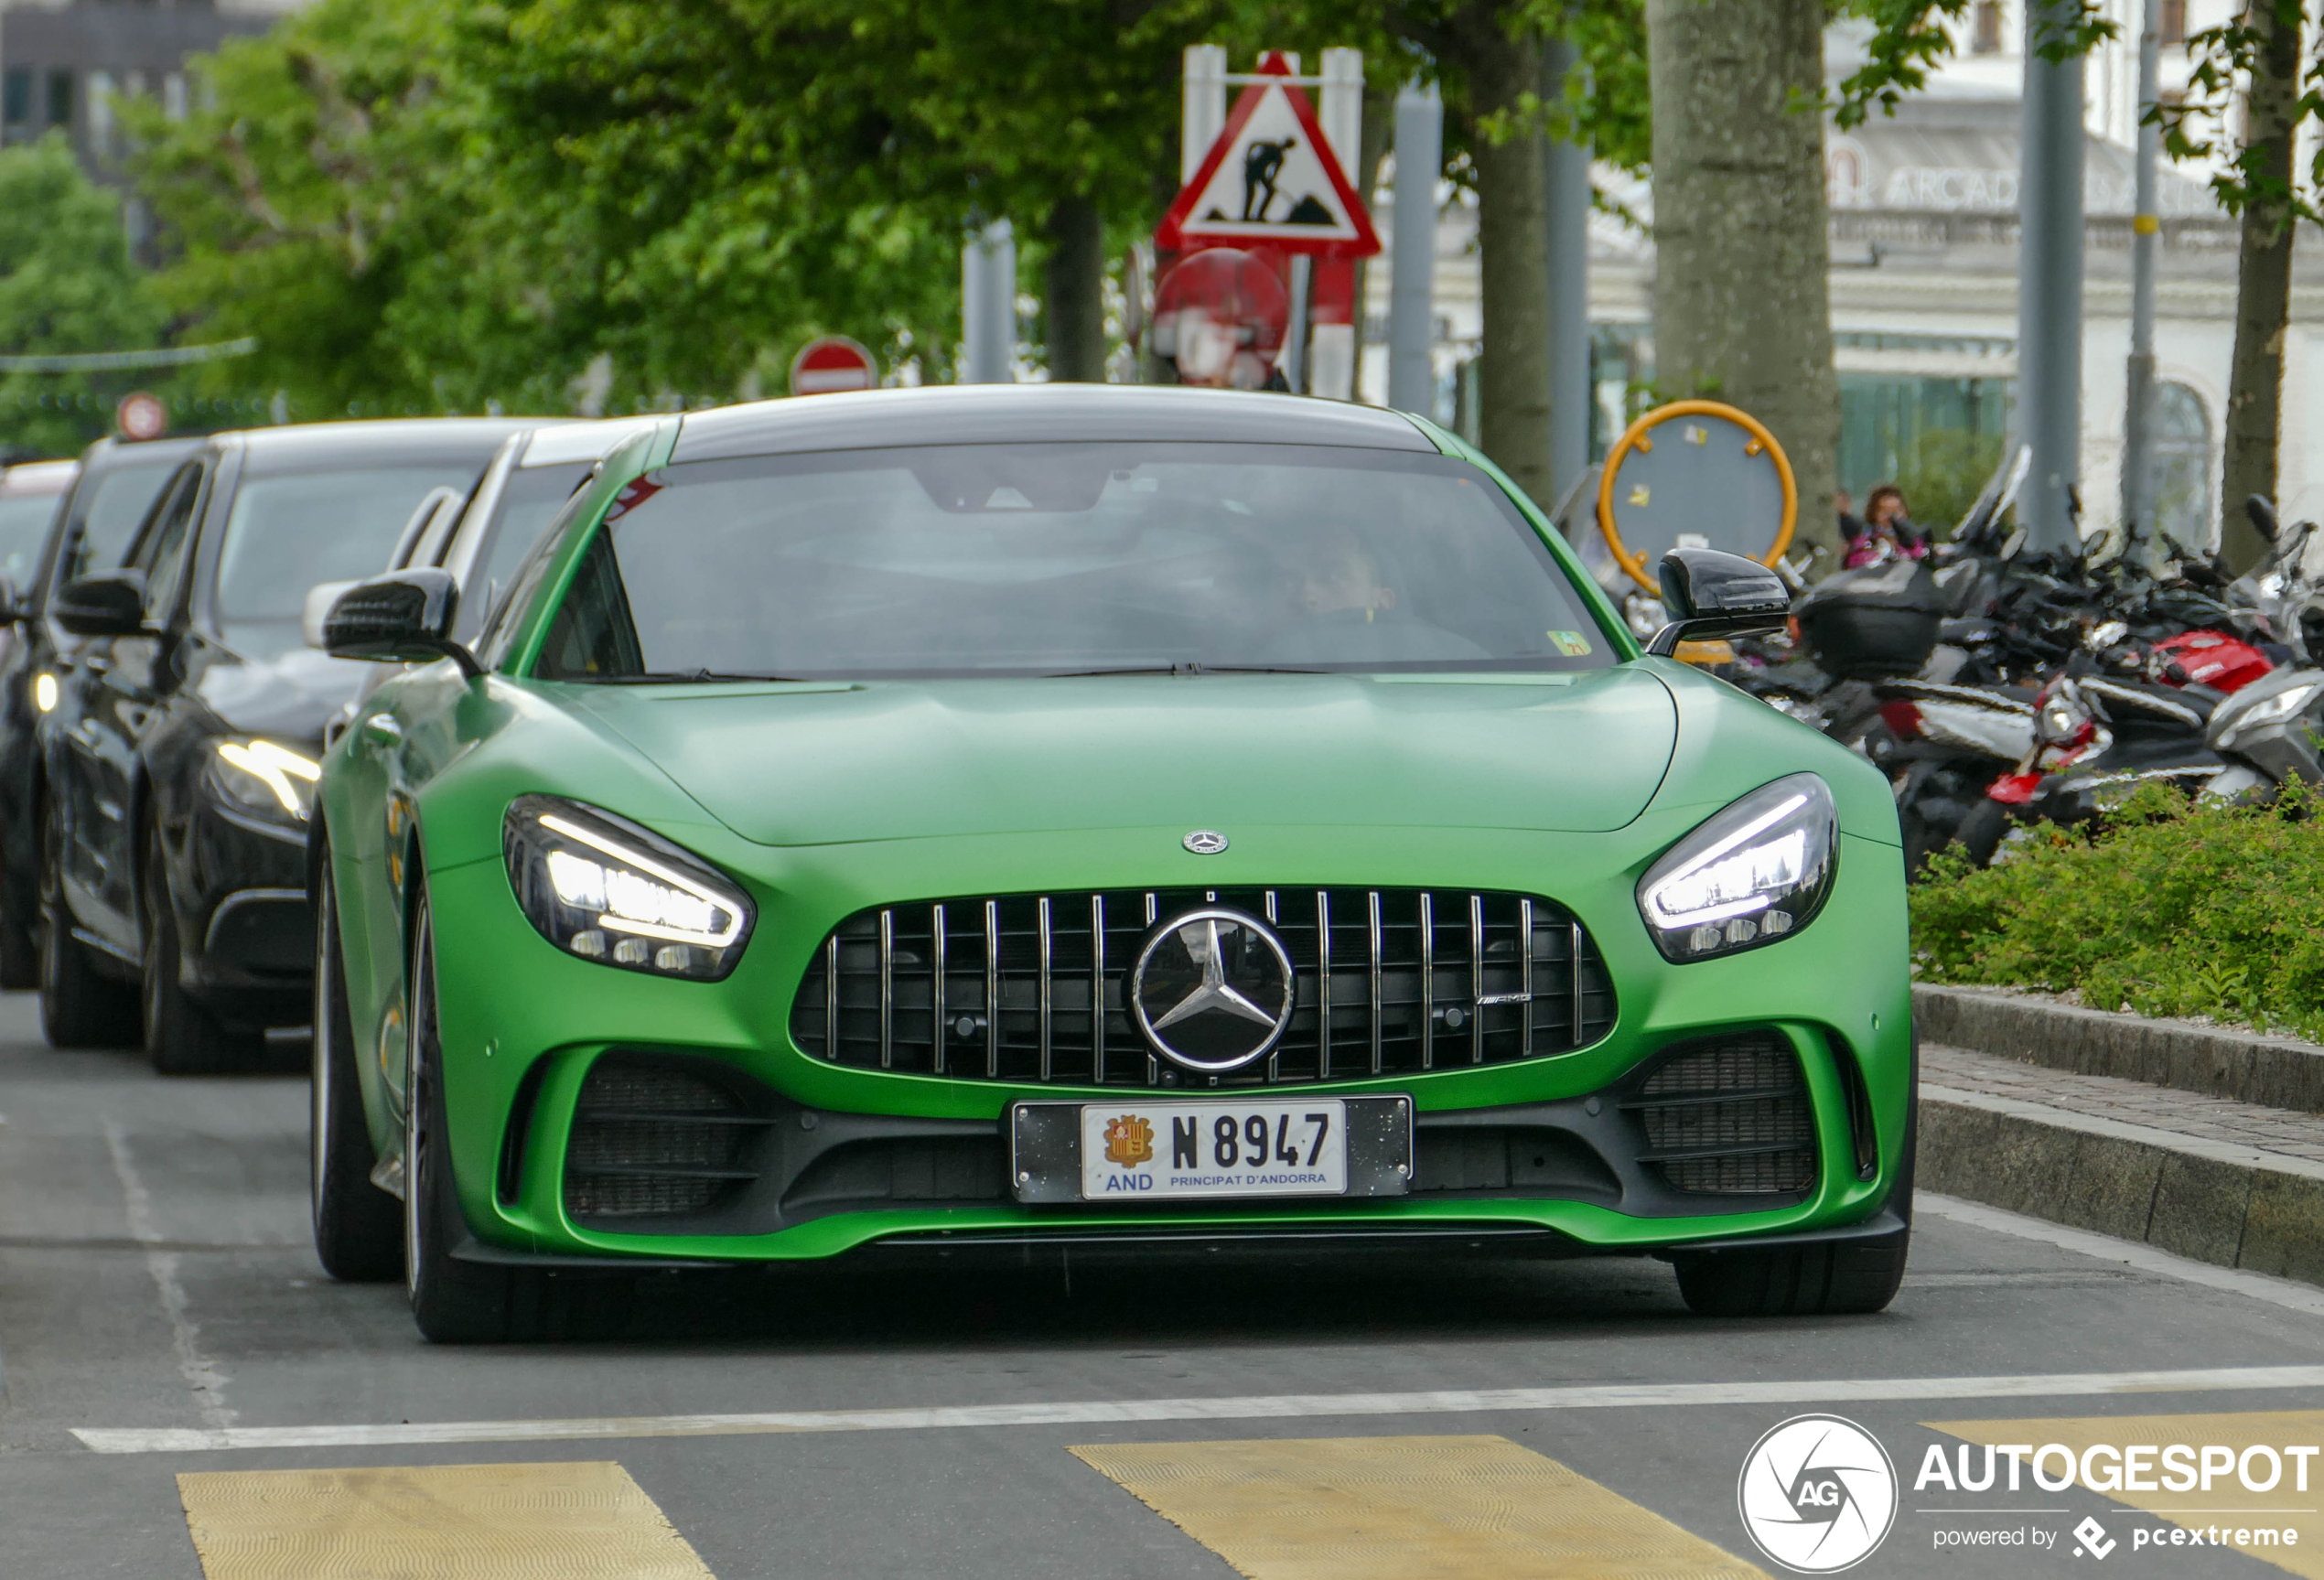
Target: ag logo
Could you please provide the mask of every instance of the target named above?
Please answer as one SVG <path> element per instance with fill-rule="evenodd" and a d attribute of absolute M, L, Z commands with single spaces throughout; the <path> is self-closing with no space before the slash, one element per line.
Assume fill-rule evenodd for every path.
<path fill-rule="evenodd" d="M 1153 1159 L 1153 1127 L 1146 1118 L 1125 1114 L 1110 1121 L 1104 1128 L 1104 1155 L 1107 1161 L 1120 1166 L 1135 1166 Z"/>
<path fill-rule="evenodd" d="M 1830 1415 L 1802 1415 L 1783 1422 L 1762 1436 L 1746 1457 L 1738 1481 L 1738 1508 L 1747 1532 L 1767 1557 L 1795 1573 L 1822 1575 L 1848 1569 L 1877 1550 L 1891 1529 L 1897 1508 L 1897 1479 L 1892 1463 L 1877 1439 L 1850 1421 Z"/>

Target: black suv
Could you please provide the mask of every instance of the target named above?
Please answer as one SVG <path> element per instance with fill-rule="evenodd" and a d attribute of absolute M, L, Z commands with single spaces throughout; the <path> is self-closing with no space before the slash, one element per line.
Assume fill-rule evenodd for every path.
<path fill-rule="evenodd" d="M 426 419 L 263 429 L 213 436 L 177 470 L 144 522 L 123 566 L 60 586 L 51 606 L 59 626 L 87 640 L 39 730 L 46 790 L 39 863 L 42 922 L 39 981 L 45 1032 L 59 1047 L 143 1041 L 157 1070 L 175 1072 L 243 1068 L 258 1060 L 266 1027 L 307 1021 L 313 954 L 305 853 L 324 724 L 356 689 L 368 666 L 323 655 L 302 641 L 302 618 L 315 587 L 373 574 L 389 562 L 416 507 L 438 488 L 467 493 L 503 440 L 536 423 L 499 419 Z"/>
<path fill-rule="evenodd" d="M 26 989 L 37 985 L 38 856 L 44 780 L 37 741 L 38 722 L 58 701 L 82 640 L 63 629 L 52 616 L 56 588 L 86 574 L 116 566 L 167 480 L 205 444 L 199 437 L 133 443 L 102 439 L 84 454 L 77 478 L 49 521 L 32 574 L 20 584 L 21 617 L 0 658 L 0 989 Z"/>

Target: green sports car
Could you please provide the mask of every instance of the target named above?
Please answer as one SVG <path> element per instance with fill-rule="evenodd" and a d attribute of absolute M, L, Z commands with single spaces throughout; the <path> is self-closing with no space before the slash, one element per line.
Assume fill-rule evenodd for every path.
<path fill-rule="evenodd" d="M 1746 560 L 1681 549 L 1664 564 L 1675 624 L 1644 651 L 1542 515 L 1470 447 L 1416 418 L 1332 403 L 1230 392 L 1059 385 L 837 394 L 670 417 L 610 453 L 516 572 L 469 647 L 448 573 L 409 569 L 355 586 L 324 621 L 331 651 L 402 664 L 327 755 L 311 834 L 317 919 L 313 1211 L 321 1260 L 339 1277 L 404 1277 L 427 1337 L 474 1341 L 539 1331 L 568 1286 L 673 1265 L 1053 1254 L 1153 1260 L 1181 1252 L 1661 1255 L 1698 1311 L 1877 1311 L 1899 1286 L 1910 1230 L 1915 1066 L 1899 822 L 1882 776 L 1831 740 L 1661 652 L 1677 640 L 1781 619 L 1781 585 Z"/>

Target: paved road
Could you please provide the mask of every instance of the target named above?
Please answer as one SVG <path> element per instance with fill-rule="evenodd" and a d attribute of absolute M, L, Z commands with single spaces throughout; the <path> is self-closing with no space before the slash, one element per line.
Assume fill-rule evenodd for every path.
<path fill-rule="evenodd" d="M 2106 1439 L 2111 1416 L 2200 1417 L 2119 1428 L 2123 1442 L 2324 1443 L 2324 1416 L 2261 1419 L 2256 1412 L 2324 1412 L 2324 1293 L 2187 1264 L 1956 1205 L 1923 1213 L 1910 1278 L 1891 1313 L 1874 1319 L 1712 1323 L 1686 1315 L 1662 1264 L 1620 1262 L 1408 1269 L 1388 1277 L 1297 1266 L 959 1278 L 801 1276 L 658 1286 L 639 1331 L 556 1347 L 447 1350 L 417 1339 L 395 1288 L 331 1284 L 306 1245 L 304 1080 L 283 1076 L 160 1081 L 127 1055 L 48 1051 L 28 1000 L 11 995 L 0 1014 L 0 1575 L 195 1580 L 326 1571 L 333 1541 L 414 1551 L 500 1535 L 490 1561 L 444 1574 L 1167 1577 L 1550 1574 L 1715 1575 L 1764 1568 L 1736 1512 L 1738 1467 L 1763 1432 L 1802 1411 L 1844 1413 L 1878 1436 L 1904 1478 L 1895 1529 L 1857 1575 L 1974 1575 L 2078 1572 L 2071 1527 L 2093 1515 L 2107 1528 L 2109 1575 L 2324 1574 L 2324 1460 L 2314 1494 L 2219 1492 L 2181 1505 L 2302 1510 L 2266 1517 L 2305 1536 L 2274 1568 L 2224 1549 L 2134 1551 L 2135 1532 L 2168 1528 L 2092 1491 L 1911 1489 L 1931 1446 Z M 2055 1547 L 1937 1548 L 1940 1531 L 2046 1533 Z M 307 1442 L 213 1449 L 232 1433 L 316 1427 Z M 583 1528 L 601 1562 L 588 1569 L 551 1551 Z M 404 1424 L 471 1424 L 450 1442 L 413 1442 Z M 2176 1375 L 2259 1367 L 2271 1376 Z"/>

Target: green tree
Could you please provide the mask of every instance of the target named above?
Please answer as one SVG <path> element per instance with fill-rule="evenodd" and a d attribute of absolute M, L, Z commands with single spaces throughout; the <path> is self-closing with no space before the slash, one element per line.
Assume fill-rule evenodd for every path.
<path fill-rule="evenodd" d="M 0 356 L 142 350 L 158 345 L 168 315 L 141 272 L 130 262 L 118 197 L 85 178 L 62 135 L 54 135 L 0 154 Z M 110 428 L 115 402 L 133 386 L 136 373 L 59 373 L 0 371 L 0 454 L 72 455 Z"/>

